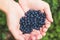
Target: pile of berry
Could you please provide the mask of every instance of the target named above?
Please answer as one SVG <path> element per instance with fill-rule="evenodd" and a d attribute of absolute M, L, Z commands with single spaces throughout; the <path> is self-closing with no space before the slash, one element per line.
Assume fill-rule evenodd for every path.
<path fill-rule="evenodd" d="M 20 20 L 20 29 L 23 33 L 23 34 L 27 33 L 31 33 L 33 29 L 40 30 L 40 26 L 41 27 L 45 24 L 45 20 L 46 16 L 45 13 L 41 13 L 41 11 L 39 10 L 30 10 L 26 12 L 24 18 L 23 16 Z"/>

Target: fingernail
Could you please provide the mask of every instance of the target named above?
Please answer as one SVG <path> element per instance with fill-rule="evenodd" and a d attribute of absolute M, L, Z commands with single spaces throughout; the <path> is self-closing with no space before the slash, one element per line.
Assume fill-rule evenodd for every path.
<path fill-rule="evenodd" d="M 52 17 L 51 22 L 53 22 L 53 18 Z"/>
<path fill-rule="evenodd" d="M 53 22 L 53 18 L 51 18 L 47 20 L 51 21 L 49 22 Z"/>
<path fill-rule="evenodd" d="M 47 28 L 43 28 L 43 32 L 46 32 L 47 30 Z"/>
<path fill-rule="evenodd" d="M 47 34 L 45 33 L 42 35 L 45 36 Z"/>
<path fill-rule="evenodd" d="M 45 27 L 48 29 L 50 26 L 50 24 L 46 24 Z"/>
<path fill-rule="evenodd" d="M 37 39 L 41 39 L 42 37 L 43 36 L 39 34 L 37 38 Z"/>

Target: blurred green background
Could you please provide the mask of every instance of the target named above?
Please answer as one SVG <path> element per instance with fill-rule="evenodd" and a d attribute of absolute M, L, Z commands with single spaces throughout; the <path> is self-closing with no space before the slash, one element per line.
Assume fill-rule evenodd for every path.
<path fill-rule="evenodd" d="M 41 39 L 42 40 L 60 40 L 60 0 L 43 0 L 49 3 L 51 8 L 52 13 L 54 21 L 51 26 L 48 30 L 46 36 Z M 6 16 L 3 11 L 0 10 L 0 40 L 14 40 L 13 36 L 12 36 L 7 27 L 7 22 L 6 24 L 7 20 L 6 22 Z M 19 0 L 15 0 L 17 1 Z"/>

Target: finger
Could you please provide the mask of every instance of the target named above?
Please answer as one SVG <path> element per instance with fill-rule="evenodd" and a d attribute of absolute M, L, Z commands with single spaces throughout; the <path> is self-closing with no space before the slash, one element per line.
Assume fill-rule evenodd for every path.
<path fill-rule="evenodd" d="M 42 38 L 42 35 L 41 35 L 39 30 L 32 30 L 35 32 L 35 36 L 37 40 Z"/>
<path fill-rule="evenodd" d="M 19 5 L 20 3 L 21 7 L 24 11 L 25 12 L 27 12 L 29 10 L 27 1 L 25 0 L 19 0 Z"/>
<path fill-rule="evenodd" d="M 40 33 L 43 37 L 44 35 L 45 37 L 46 33 L 42 31 L 42 30 L 41 28 Z"/>
<path fill-rule="evenodd" d="M 44 10 L 46 14 L 47 19 L 51 22 L 53 22 L 53 20 L 52 16 L 49 5 L 46 3 L 44 4 L 46 5 L 44 9 Z"/>
<path fill-rule="evenodd" d="M 45 23 L 45 27 L 48 29 L 50 27 L 51 23 L 52 22 L 50 22 L 46 19 Z"/>
<path fill-rule="evenodd" d="M 42 31 L 44 32 L 48 32 L 46 31 L 48 30 L 45 25 L 42 27 Z"/>
<path fill-rule="evenodd" d="M 33 34 L 31 37 L 31 40 L 36 40 L 36 38 Z"/>
<path fill-rule="evenodd" d="M 33 29 L 33 31 L 31 33 L 31 38 L 32 40 L 36 40 L 36 37 L 37 33 L 35 29 Z"/>
<path fill-rule="evenodd" d="M 30 36 L 30 34 L 24 34 L 25 38 L 24 36 L 25 40 L 28 40 Z"/>
<path fill-rule="evenodd" d="M 43 32 L 47 32 L 47 31 L 51 24 L 51 22 L 49 22 L 46 18 L 45 23 L 45 25 L 43 25 L 42 30 Z"/>
<path fill-rule="evenodd" d="M 42 36 L 45 36 L 47 34 L 44 32 L 42 32 Z"/>
<path fill-rule="evenodd" d="M 45 25 L 44 24 L 42 28 L 40 28 L 40 33 L 44 36 L 47 34 L 45 32 L 47 31 L 51 24 L 51 22 L 49 22 L 46 18 Z"/>
<path fill-rule="evenodd" d="M 36 35 L 36 39 L 38 40 L 42 38 L 42 36 L 39 31 L 39 34 Z"/>
<path fill-rule="evenodd" d="M 36 40 L 36 39 L 35 35 L 31 33 L 29 40 Z"/>

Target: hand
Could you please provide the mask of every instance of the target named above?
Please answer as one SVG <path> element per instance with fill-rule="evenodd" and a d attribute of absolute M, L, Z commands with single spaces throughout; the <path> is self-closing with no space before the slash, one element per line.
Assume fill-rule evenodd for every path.
<path fill-rule="evenodd" d="M 5 13 L 6 11 L 7 20 L 7 24 L 10 31 L 15 38 L 17 40 L 25 40 L 24 37 L 24 35 L 22 33 L 19 29 L 20 26 L 19 21 L 22 16 L 24 16 L 24 14 L 22 13 L 24 13 L 21 8 L 19 4 L 12 0 L 8 0 L 6 1 L 7 0 L 4 1 L 2 0 L 2 3 L 0 3 L 4 5 L 1 5 L 1 9 L 2 7 L 1 11 L 2 9 Z"/>
<path fill-rule="evenodd" d="M 36 30 L 32 30 L 34 31 L 30 34 L 25 34 L 26 38 L 26 40 L 36 40 L 40 39 L 44 36 L 46 35 L 46 31 L 47 31 L 51 24 L 52 21 L 53 23 L 53 21 L 50 9 L 49 4 L 41 0 L 19 0 L 19 4 L 20 4 L 24 12 L 26 12 L 30 9 L 40 10 L 43 14 L 45 11 L 46 17 L 45 26 L 44 24 L 42 28 L 40 28 L 40 31 Z"/>

